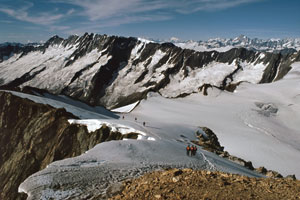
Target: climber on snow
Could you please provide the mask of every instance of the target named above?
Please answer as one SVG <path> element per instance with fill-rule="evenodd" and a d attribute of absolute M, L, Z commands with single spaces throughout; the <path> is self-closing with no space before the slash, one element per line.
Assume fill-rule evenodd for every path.
<path fill-rule="evenodd" d="M 194 147 L 193 144 L 190 148 L 191 154 L 192 157 L 194 154 Z"/>
<path fill-rule="evenodd" d="M 186 148 L 187 156 L 191 155 L 190 154 L 191 148 L 189 144 Z"/>
<path fill-rule="evenodd" d="M 194 144 L 191 148 L 191 152 L 192 156 L 195 156 L 196 154 L 197 148 Z"/>

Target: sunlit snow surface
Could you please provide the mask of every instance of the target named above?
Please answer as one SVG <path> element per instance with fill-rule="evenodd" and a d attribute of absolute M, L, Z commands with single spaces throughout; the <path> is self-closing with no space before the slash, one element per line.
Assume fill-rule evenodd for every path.
<path fill-rule="evenodd" d="M 262 84 L 256 85 L 245 83 L 240 86 L 235 93 L 220 92 L 216 90 L 207 92 L 211 95 L 207 97 L 197 94 L 191 95 L 185 98 L 175 99 L 166 99 L 159 96 L 155 95 L 142 102 L 138 108 L 134 110 L 131 114 L 140 118 L 144 118 L 148 121 L 173 125 L 175 126 L 179 124 L 183 127 L 206 126 L 212 129 L 218 135 L 221 145 L 225 145 L 225 150 L 232 154 L 253 162 L 256 167 L 262 166 L 278 171 L 284 175 L 291 174 L 295 174 L 300 178 L 300 173 L 299 169 L 300 163 L 300 84 L 300 64 L 296 63 L 292 65 L 293 68 L 284 79 L 270 84 Z M 269 115 L 256 106 L 256 103 L 269 104 L 273 104 L 279 111 Z"/>
<path fill-rule="evenodd" d="M 244 83 L 240 85 L 235 93 L 222 92 L 216 89 L 208 91 L 209 95 L 194 94 L 183 98 L 167 99 L 155 93 L 149 93 L 147 99 L 142 101 L 130 114 L 123 114 L 124 118 L 116 119 L 106 118 L 104 122 L 123 127 L 130 127 L 137 131 L 143 132 L 143 136 L 152 137 L 155 141 L 145 138 L 141 140 L 112 141 L 99 144 L 81 156 L 52 163 L 45 169 L 29 177 L 21 184 L 19 189 L 30 194 L 36 194 L 41 186 L 49 187 L 53 181 L 63 184 L 78 183 L 82 189 L 84 184 L 96 184 L 95 180 L 118 173 L 122 169 L 123 178 L 129 177 L 125 173 L 134 169 L 151 170 L 155 166 L 191 167 L 200 169 L 219 170 L 253 176 L 258 175 L 218 156 L 200 149 L 195 157 L 186 157 L 185 147 L 192 140 L 196 140 L 195 133 L 201 125 L 208 127 L 216 133 L 220 142 L 230 154 L 252 161 L 255 167 L 264 166 L 269 169 L 278 171 L 284 175 L 295 174 L 299 179 L 300 153 L 300 64 L 299 62 L 292 65 L 292 69 L 284 79 L 273 83 L 256 85 L 257 84 Z M 96 122 L 101 124 L 103 120 L 93 121 L 84 121 L 94 131 Z M 44 197 L 51 197 L 56 196 L 44 191 Z M 102 174 L 101 171 L 108 171 Z M 146 125 L 142 126 L 144 121 Z"/>
<path fill-rule="evenodd" d="M 96 48 L 84 56 L 79 58 L 67 67 L 65 66 L 68 61 L 75 59 L 71 56 L 77 48 L 77 45 L 64 46 L 60 44 L 61 45 L 51 45 L 44 52 L 38 51 L 29 52 L 26 56 L 20 57 L 22 54 L 17 54 L 11 57 L 11 58 L 0 63 L 0 77 L 3 82 L 2 84 L 6 84 L 27 74 L 27 76 L 33 76 L 32 79 L 22 84 L 21 87 L 28 86 L 46 89 L 49 91 L 61 91 L 64 87 L 68 86 L 72 88 L 75 88 L 84 86 L 85 90 L 91 89 L 91 81 L 96 72 L 111 59 L 111 56 L 101 54 L 107 49 L 100 51 Z M 83 71 L 79 79 L 75 81 L 71 81 L 77 72 L 88 67 L 90 65 L 89 69 Z"/>
<path fill-rule="evenodd" d="M 133 103 L 126 106 L 121 107 L 113 109 L 112 111 L 114 112 L 121 113 L 128 113 L 132 111 L 139 103 L 139 101 L 134 103 Z"/>

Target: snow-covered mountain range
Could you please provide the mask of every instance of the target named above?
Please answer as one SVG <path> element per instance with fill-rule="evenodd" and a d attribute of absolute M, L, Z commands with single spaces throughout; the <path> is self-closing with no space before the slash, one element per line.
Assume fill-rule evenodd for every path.
<path fill-rule="evenodd" d="M 227 51 L 233 48 L 246 48 L 250 50 L 258 51 L 263 52 L 272 52 L 277 53 L 279 52 L 284 54 L 291 53 L 295 52 L 300 50 L 300 38 L 275 39 L 269 39 L 265 40 L 256 38 L 252 39 L 243 35 L 239 35 L 241 36 L 235 38 L 227 39 L 220 38 L 210 39 L 206 41 L 181 41 L 176 38 L 170 38 L 170 42 L 174 43 L 177 46 L 183 48 L 192 49 L 198 51 L 211 51 L 213 50 L 221 52 Z"/>
<path fill-rule="evenodd" d="M 11 136 L 18 150 L 25 153 L 35 165 L 35 169 L 26 168 L 26 177 L 16 179 L 23 182 L 19 187 L 19 191 L 29 194 L 28 199 L 85 199 L 97 197 L 101 199 L 108 187 L 116 182 L 154 170 L 171 167 L 217 170 L 257 177 L 263 176 L 240 165 L 201 148 L 195 157 L 187 157 L 185 150 L 186 145 L 197 139 L 197 133 L 206 135 L 200 127 L 207 127 L 213 130 L 218 137 L 221 144 L 231 154 L 253 162 L 254 167 L 264 166 L 270 169 L 278 171 L 284 175 L 295 174 L 299 179 L 300 151 L 299 119 L 300 115 L 300 51 L 283 54 L 279 53 L 255 51 L 244 48 L 232 48 L 226 52 L 212 51 L 202 52 L 178 47 L 172 43 L 156 43 L 143 39 L 89 34 L 81 36 L 71 36 L 66 39 L 55 36 L 42 45 L 8 45 L 0 47 L 0 89 L 5 90 L 0 92 L 1 109 L 0 118 L 0 130 L 7 135 L 2 139 L 0 133 L 1 150 L 7 148 L 10 152 L 1 154 L 4 165 L 0 165 L 0 173 L 7 174 L 11 162 L 26 165 L 26 157 L 15 153 L 7 141 Z M 104 128 L 118 134 L 118 138 L 124 140 L 110 141 L 112 138 L 95 146 L 91 145 L 88 138 L 102 138 Z M 73 155 L 69 148 L 67 153 L 63 150 L 68 141 L 72 141 L 75 148 L 82 145 L 79 152 L 89 151 L 79 156 L 50 163 L 63 155 Z M 38 149 L 43 147 L 43 152 L 48 152 L 46 161 Z M 14 187 L 5 189 L 5 195 L 9 196 Z M 126 134 L 134 135 L 134 139 L 124 138 Z M 50 131 L 57 130 L 58 137 Z M 57 116 L 65 121 L 57 122 Z M 16 121 L 9 121 L 12 116 Z M 19 103 L 16 107 L 13 102 Z M 48 135 L 53 134 L 55 139 Z M 110 137 L 107 132 L 106 139 Z"/>
<path fill-rule="evenodd" d="M 140 39 L 101 35 L 85 34 L 81 36 L 71 36 L 67 39 L 54 36 L 41 46 L 28 46 L 16 50 L 4 51 L 10 56 L 0 63 L 0 83 L 2 88 L 8 89 L 18 87 L 23 88 L 27 86 L 43 89 L 55 94 L 63 94 L 82 101 L 92 105 L 100 105 L 110 108 L 122 106 L 144 99 L 149 91 L 157 91 L 165 97 L 178 97 L 197 92 L 209 86 L 222 89 L 233 90 L 240 82 L 265 83 L 281 79 L 290 69 L 290 64 L 300 59 L 299 53 L 283 55 L 274 53 L 250 51 L 244 48 L 234 48 L 226 52 L 219 52 L 215 51 L 203 52 L 180 48 L 170 43 L 159 44 Z"/>

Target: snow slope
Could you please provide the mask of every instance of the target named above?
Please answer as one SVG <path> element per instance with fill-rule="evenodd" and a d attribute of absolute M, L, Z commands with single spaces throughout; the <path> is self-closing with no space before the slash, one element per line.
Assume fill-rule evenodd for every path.
<path fill-rule="evenodd" d="M 293 68 L 284 79 L 270 84 L 263 84 L 255 85 L 247 83 L 243 83 L 235 93 L 222 92 L 215 90 L 210 92 L 208 97 L 196 94 L 180 99 L 166 99 L 160 96 L 155 95 L 142 102 L 130 115 L 136 116 L 150 122 L 153 127 L 161 127 L 160 123 L 169 124 L 169 127 L 176 126 L 179 124 L 183 127 L 207 126 L 215 132 L 219 138 L 220 142 L 230 154 L 240 157 L 246 160 L 251 160 L 256 167 L 264 166 L 270 169 L 278 171 L 284 175 L 291 174 L 295 174 L 300 177 L 299 167 L 300 165 L 300 125 L 299 121 L 300 117 L 300 64 L 299 62 L 292 65 Z M 258 105 L 263 105 L 261 109 Z M 173 132 L 177 130 L 169 129 Z"/>
<path fill-rule="evenodd" d="M 70 45 L 64 46 L 61 44 L 55 44 L 47 47 L 45 51 L 36 51 L 30 52 L 25 56 L 21 57 L 21 54 L 16 54 L 9 59 L 1 63 L 0 64 L 0 69 L 2 84 L 6 84 L 27 74 L 34 77 L 21 85 L 22 87 L 29 86 L 39 88 L 43 88 L 53 92 L 59 93 L 64 87 L 68 86 L 77 88 L 79 83 L 82 87 L 82 84 L 87 91 L 91 86 L 91 80 L 94 74 L 98 71 L 101 66 L 106 64 L 110 60 L 111 56 L 102 55 L 106 49 L 100 51 L 95 49 L 78 59 L 68 67 L 64 67 L 68 61 L 75 58 L 70 56 L 73 54 L 78 47 L 78 43 Z M 82 70 L 91 65 L 90 68 L 81 73 L 81 77 L 73 83 L 72 79 L 78 71 Z"/>
<path fill-rule="evenodd" d="M 183 93 L 189 94 L 199 91 L 199 86 L 205 84 L 209 84 L 215 86 L 220 86 L 225 76 L 233 72 L 237 68 L 235 62 L 231 63 L 232 64 L 224 63 L 213 62 L 201 68 L 197 69 L 191 69 L 187 68 L 187 70 L 181 70 L 175 75 L 170 77 L 170 83 L 165 87 L 160 90 L 160 93 L 165 97 L 176 97 Z M 259 83 L 263 75 L 263 73 L 267 65 L 262 64 L 260 63 L 258 64 L 243 62 L 240 63 L 242 70 L 240 70 L 234 75 L 232 83 L 237 83 L 241 81 L 246 81 L 252 83 Z M 188 71 L 188 75 L 185 76 L 186 71 Z"/>
<path fill-rule="evenodd" d="M 103 192 L 109 184 L 142 174 L 150 171 L 167 167 L 173 167 L 182 168 L 189 167 L 197 169 L 218 170 L 242 174 L 259 177 L 256 173 L 246 169 L 239 165 L 210 153 L 200 149 L 195 157 L 190 157 L 186 156 L 185 148 L 191 139 L 196 139 L 194 133 L 199 128 L 195 127 L 183 127 L 179 124 L 171 127 L 163 122 L 159 123 L 150 123 L 144 127 L 139 119 L 136 123 L 130 116 L 126 116 L 124 120 L 104 120 L 111 124 L 118 123 L 118 126 L 131 127 L 144 133 L 144 136 L 151 136 L 153 139 L 149 137 L 138 140 L 128 140 L 104 142 L 99 144 L 84 154 L 80 156 L 55 162 L 51 164 L 45 169 L 27 178 L 19 187 L 19 191 L 25 192 L 29 195 L 29 199 L 46 199 L 53 198 L 57 199 L 74 198 L 84 198 L 79 194 L 90 194 L 96 191 Z M 76 122 L 80 123 L 85 123 L 92 129 L 100 121 L 94 120 Z M 54 189 L 53 186 L 58 184 L 64 186 L 59 189 Z M 94 191 L 89 191 L 92 187 Z"/>
<path fill-rule="evenodd" d="M 209 96 L 194 94 L 184 98 L 172 99 L 167 99 L 155 93 L 149 93 L 147 99 L 141 101 L 139 105 L 129 114 L 124 114 L 124 119 L 105 118 L 105 123 L 133 129 L 140 132 L 144 137 L 139 140 L 112 141 L 99 144 L 85 154 L 77 157 L 55 162 L 51 164 L 45 169 L 27 178 L 20 186 L 19 190 L 28 193 L 32 199 L 39 198 L 58 198 L 75 197 L 94 188 L 100 192 L 106 189 L 104 182 L 114 182 L 162 167 L 189 167 L 201 169 L 219 170 L 253 176 L 259 175 L 227 160 L 200 149 L 195 157 L 189 157 L 185 155 L 185 146 L 195 139 L 195 132 L 199 130 L 199 126 L 205 126 L 211 128 L 219 138 L 220 142 L 230 154 L 252 161 L 255 167 L 264 166 L 270 169 L 278 171 L 284 175 L 295 174 L 299 179 L 300 153 L 300 111 L 300 62 L 292 64 L 292 69 L 284 79 L 268 84 L 260 84 L 242 83 L 235 93 L 222 92 L 214 88 L 209 92 Z M 82 123 L 93 128 L 100 127 L 104 120 L 86 120 L 84 121 L 70 121 L 74 123 Z M 54 188 L 55 184 L 69 185 L 58 190 Z M 147 126 L 142 126 L 144 121 Z"/>
<path fill-rule="evenodd" d="M 128 140 L 104 142 L 99 144 L 84 154 L 80 156 L 55 162 L 51 164 L 45 169 L 27 178 L 19 187 L 19 191 L 29 193 L 29 199 L 46 199 L 53 198 L 57 199 L 74 198 L 82 198 L 81 194 L 98 191 L 100 193 L 106 190 L 108 183 L 111 183 L 142 174 L 146 172 L 167 167 L 172 167 L 183 168 L 188 167 L 197 169 L 218 170 L 258 177 L 262 176 L 241 166 L 218 156 L 212 153 L 199 149 L 196 157 L 189 157 L 186 155 L 185 148 L 187 144 L 191 144 L 190 140 L 196 140 L 195 133 L 200 128 L 195 124 L 188 124 L 176 121 L 172 122 L 164 119 L 169 117 L 164 115 L 158 116 L 141 116 L 138 112 L 143 112 L 144 106 L 149 104 L 155 107 L 151 102 L 154 98 L 159 98 L 159 102 L 163 103 L 163 100 L 168 100 L 158 96 L 153 96 L 141 103 L 143 104 L 138 106 L 135 114 L 125 114 L 125 118 L 119 119 L 108 118 L 102 119 L 69 120 L 70 123 L 86 124 L 90 131 L 100 128 L 103 123 L 124 133 L 137 132 L 141 136 L 136 140 Z M 29 95 L 23 95 L 41 103 L 50 102 L 44 100 L 40 97 L 35 98 Z M 54 188 L 56 184 L 62 185 L 61 189 Z M 158 102 L 157 109 L 164 110 Z M 153 114 L 150 110 L 145 110 L 149 115 Z M 75 108 L 69 109 L 75 113 Z M 142 125 L 145 120 L 146 126 Z M 171 112 L 173 107 L 169 107 Z M 92 187 L 94 191 L 89 191 Z M 21 94 L 13 93 L 21 96 Z M 133 119 L 137 116 L 137 120 Z"/>
<path fill-rule="evenodd" d="M 13 91 L 8 91 L 4 90 L 5 92 L 9 92 L 17 96 L 31 100 L 37 103 L 46 104 L 56 108 L 64 108 L 69 112 L 81 119 L 90 119 L 92 118 L 103 119 L 120 118 L 117 115 L 109 111 L 104 108 L 99 106 L 93 107 L 89 106 L 86 104 L 79 101 L 77 101 L 63 95 L 61 95 L 57 96 L 46 93 L 42 95 L 38 94 L 37 95 L 39 96 L 33 95 L 31 95 Z"/>

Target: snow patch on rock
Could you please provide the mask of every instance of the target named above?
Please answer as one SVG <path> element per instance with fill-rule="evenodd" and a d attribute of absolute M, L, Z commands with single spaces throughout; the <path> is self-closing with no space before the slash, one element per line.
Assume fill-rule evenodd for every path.
<path fill-rule="evenodd" d="M 122 113 L 128 113 L 132 111 L 139 103 L 139 101 L 136 102 L 122 107 L 121 107 L 113 109 L 114 110 L 110 110 L 113 112 Z"/>
<path fill-rule="evenodd" d="M 155 141 L 155 138 L 147 136 L 147 134 L 146 133 L 135 129 L 131 127 L 119 124 L 111 123 L 113 122 L 104 121 L 97 119 L 90 119 L 82 120 L 70 119 L 67 121 L 71 124 L 79 124 L 87 126 L 88 131 L 91 132 L 95 131 L 105 125 L 111 128 L 111 131 L 115 132 L 119 132 L 123 135 L 131 133 L 137 133 L 138 135 L 138 140 L 150 140 Z"/>

